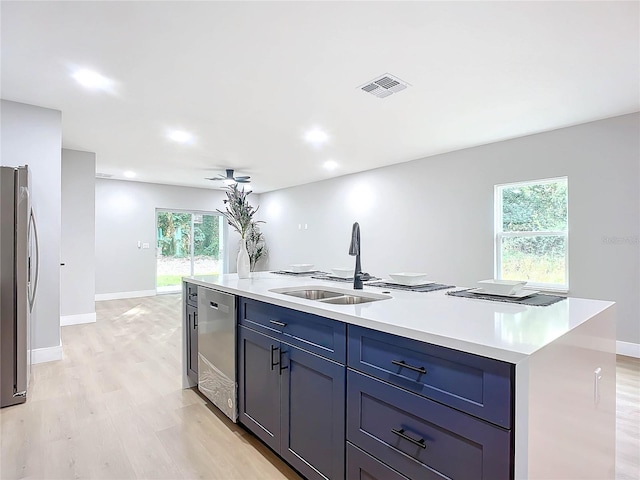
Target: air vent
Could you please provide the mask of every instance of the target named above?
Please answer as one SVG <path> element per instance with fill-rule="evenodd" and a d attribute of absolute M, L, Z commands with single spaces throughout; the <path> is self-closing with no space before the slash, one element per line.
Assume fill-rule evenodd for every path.
<path fill-rule="evenodd" d="M 115 175 L 111 174 L 97 172 L 96 174 L 96 178 L 111 178 Z"/>
<path fill-rule="evenodd" d="M 410 85 L 398 78 L 389 74 L 385 74 L 359 87 L 360 89 L 377 97 L 384 98 L 405 89 Z"/>

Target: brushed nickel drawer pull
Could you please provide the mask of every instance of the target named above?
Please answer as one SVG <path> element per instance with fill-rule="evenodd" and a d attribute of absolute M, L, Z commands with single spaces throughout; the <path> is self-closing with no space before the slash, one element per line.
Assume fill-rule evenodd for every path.
<path fill-rule="evenodd" d="M 272 324 L 282 327 L 286 327 L 287 324 L 279 321 L 273 320 L 268 321 Z"/>
<path fill-rule="evenodd" d="M 417 440 L 409 436 L 404 433 L 404 429 L 397 430 L 395 429 L 391 429 L 391 432 L 404 439 L 424 449 L 426 449 L 425 439 L 421 439 Z"/>
<path fill-rule="evenodd" d="M 403 360 L 392 360 L 392 364 L 418 372 L 422 374 L 426 374 L 427 370 L 423 367 L 416 367 L 408 364 Z"/>

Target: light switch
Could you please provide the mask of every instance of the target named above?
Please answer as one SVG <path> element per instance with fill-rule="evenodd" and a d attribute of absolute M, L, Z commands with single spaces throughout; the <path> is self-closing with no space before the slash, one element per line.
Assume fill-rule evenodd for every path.
<path fill-rule="evenodd" d="M 149 247 L 149 243 L 143 243 L 142 246 L 143 249 L 148 249 Z"/>
<path fill-rule="evenodd" d="M 137 248 L 139 248 L 140 250 L 141 246 L 141 241 L 137 241 Z"/>

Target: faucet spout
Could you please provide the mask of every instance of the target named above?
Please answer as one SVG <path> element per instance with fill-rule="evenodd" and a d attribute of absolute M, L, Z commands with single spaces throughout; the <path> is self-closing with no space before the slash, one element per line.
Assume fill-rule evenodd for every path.
<path fill-rule="evenodd" d="M 349 249 L 349 255 L 356 257 L 356 262 L 354 272 L 354 282 L 353 289 L 363 289 L 362 274 L 361 261 L 360 254 L 361 250 L 360 233 L 360 229 L 359 224 L 355 222 L 352 228 L 351 243 Z"/>

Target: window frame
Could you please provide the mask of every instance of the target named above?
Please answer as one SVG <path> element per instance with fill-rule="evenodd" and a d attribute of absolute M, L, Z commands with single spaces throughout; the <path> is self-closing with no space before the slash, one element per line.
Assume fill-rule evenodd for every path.
<path fill-rule="evenodd" d="M 494 278 L 498 279 L 502 279 L 502 240 L 506 238 L 539 237 L 544 236 L 563 237 L 565 246 L 564 257 L 564 284 L 538 282 L 528 281 L 527 286 L 540 290 L 569 293 L 569 287 L 569 183 L 568 176 L 562 176 L 535 180 L 531 180 L 498 184 L 494 186 Z M 503 197 L 502 190 L 505 188 L 513 188 L 534 185 L 539 185 L 558 182 L 565 181 L 567 186 L 567 215 L 566 219 L 567 225 L 565 231 L 527 231 L 507 232 L 503 231 Z"/>

